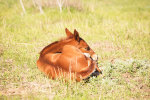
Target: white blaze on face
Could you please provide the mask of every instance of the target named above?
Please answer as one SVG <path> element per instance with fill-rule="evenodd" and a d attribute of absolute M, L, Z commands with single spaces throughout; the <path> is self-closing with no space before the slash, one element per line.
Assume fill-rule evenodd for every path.
<path fill-rule="evenodd" d="M 90 58 L 91 57 L 89 53 L 83 53 L 86 57 Z"/>
<path fill-rule="evenodd" d="M 92 55 L 92 58 L 89 53 L 83 53 L 86 57 L 90 58 L 90 57 L 95 61 L 99 60 L 98 59 L 98 56 L 96 54 Z"/>

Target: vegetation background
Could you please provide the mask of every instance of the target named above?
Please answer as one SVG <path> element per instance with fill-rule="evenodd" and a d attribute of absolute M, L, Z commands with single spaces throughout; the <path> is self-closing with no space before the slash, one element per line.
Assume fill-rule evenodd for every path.
<path fill-rule="evenodd" d="M 0 99 L 3 100 L 24 99 L 39 100 L 43 99 L 66 100 L 116 100 L 120 99 L 127 100 L 150 100 L 150 0 L 43 0 L 0 0 Z M 103 74 L 96 78 L 91 78 L 88 83 L 82 82 L 64 82 L 64 80 L 50 80 L 36 68 L 36 61 L 42 48 L 66 35 L 64 30 L 66 27 L 72 31 L 77 28 L 81 36 L 99 56 L 99 67 L 103 70 Z"/>

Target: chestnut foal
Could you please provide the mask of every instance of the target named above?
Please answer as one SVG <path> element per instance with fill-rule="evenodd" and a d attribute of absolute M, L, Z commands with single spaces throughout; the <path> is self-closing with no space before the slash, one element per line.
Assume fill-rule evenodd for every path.
<path fill-rule="evenodd" d="M 98 57 L 97 59 L 97 55 L 95 53 L 81 37 L 79 37 L 79 33 L 75 30 L 73 35 L 68 29 L 64 30 L 66 31 L 67 38 L 59 41 L 57 41 L 47 46 L 40 52 L 40 56 L 37 62 L 37 65 L 40 70 L 45 73 L 48 77 L 53 79 L 58 78 L 65 77 L 73 80 L 74 79 L 77 81 L 82 81 L 80 80 L 87 79 L 90 75 L 95 76 L 100 75 L 98 74 L 102 72 L 100 70 L 98 67 L 97 62 L 96 64 Z"/>

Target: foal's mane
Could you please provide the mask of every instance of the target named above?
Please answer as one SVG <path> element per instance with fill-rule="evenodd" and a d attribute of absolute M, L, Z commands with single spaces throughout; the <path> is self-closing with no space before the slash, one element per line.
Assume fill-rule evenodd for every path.
<path fill-rule="evenodd" d="M 50 48 L 54 45 L 63 41 L 65 41 L 69 39 L 73 38 L 72 35 L 71 37 L 63 38 L 62 38 L 58 41 L 56 41 L 50 44 L 44 48 L 42 50 L 40 53 L 40 55 L 43 55 L 43 53 L 46 49 Z"/>

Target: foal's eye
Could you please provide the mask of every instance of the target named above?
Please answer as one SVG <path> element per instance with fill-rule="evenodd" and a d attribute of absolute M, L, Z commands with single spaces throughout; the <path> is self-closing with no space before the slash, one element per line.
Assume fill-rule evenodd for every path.
<path fill-rule="evenodd" d="M 84 48 L 87 50 L 90 50 L 90 48 L 88 47 Z"/>

